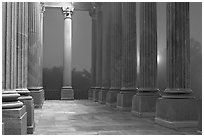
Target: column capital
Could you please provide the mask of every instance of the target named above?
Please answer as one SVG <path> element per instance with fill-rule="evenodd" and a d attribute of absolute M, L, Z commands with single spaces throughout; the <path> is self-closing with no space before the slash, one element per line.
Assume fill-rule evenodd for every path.
<path fill-rule="evenodd" d="M 44 2 L 40 2 L 41 8 L 41 13 L 44 13 L 45 11 L 45 3 Z"/>
<path fill-rule="evenodd" d="M 62 7 L 62 10 L 64 15 L 64 19 L 68 19 L 67 18 L 71 19 L 73 14 L 74 8 L 73 6 L 69 6 L 67 7 Z"/>
<path fill-rule="evenodd" d="M 93 9 L 92 7 L 90 11 L 89 9 L 89 14 L 92 19 L 95 19 L 96 17 L 96 7 L 94 5 Z"/>

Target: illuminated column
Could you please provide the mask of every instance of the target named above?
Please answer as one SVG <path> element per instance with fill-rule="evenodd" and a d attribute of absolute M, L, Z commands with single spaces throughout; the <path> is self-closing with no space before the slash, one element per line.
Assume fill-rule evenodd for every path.
<path fill-rule="evenodd" d="M 36 71 L 35 75 L 37 83 L 36 82 L 36 86 L 29 87 L 29 89 L 31 92 L 31 96 L 33 97 L 34 103 L 35 108 L 42 108 L 44 100 L 44 92 L 42 84 L 42 77 L 43 63 L 42 65 L 43 57 L 43 16 L 45 9 L 44 3 L 37 3 L 37 22 L 38 24 L 36 32 L 37 34 L 37 43 L 38 47 L 36 52 L 37 52 L 35 59 L 36 61 L 35 60 L 36 69 L 31 69 L 30 67 L 30 70 Z M 30 28 L 30 33 L 32 33 L 31 30 Z M 29 19 L 32 19 L 32 17 L 30 16 L 31 18 Z M 31 40 L 30 43 L 31 45 Z"/>
<path fill-rule="evenodd" d="M 106 96 L 106 104 L 111 107 L 116 107 L 117 99 L 117 95 L 120 91 L 121 85 L 121 80 L 122 64 L 121 66 L 122 60 L 122 17 L 121 19 L 122 13 L 122 6 L 121 2 L 113 2 L 115 3 L 110 3 L 111 5 L 111 26 L 110 31 L 111 47 L 111 66 L 110 64 L 111 85 L 109 90 Z"/>
<path fill-rule="evenodd" d="M 132 98 L 134 94 L 135 96 L 137 89 L 136 85 L 137 71 L 137 57 L 136 32 L 136 3 L 134 3 L 126 2 L 122 3 L 122 35 L 123 39 L 122 52 L 122 71 L 121 84 L 121 88 L 120 92 L 117 96 L 117 107 L 119 110 L 126 111 L 130 111 L 132 106 Z"/>
<path fill-rule="evenodd" d="M 63 86 L 61 90 L 61 99 L 63 100 L 70 99 L 74 99 L 74 92 L 71 85 L 72 85 L 71 78 L 72 78 L 71 71 L 72 71 L 71 64 L 71 60 L 72 54 L 71 56 L 72 48 L 72 16 L 74 8 L 71 6 L 69 7 L 62 7 L 63 12 L 64 16 L 64 57 L 63 66 L 64 64 L 63 73 Z"/>
<path fill-rule="evenodd" d="M 93 98 L 93 91 L 95 90 L 96 82 L 96 11 L 94 6 L 91 11 L 89 11 L 90 16 L 92 19 L 92 49 L 91 64 L 91 87 L 88 92 L 88 99 L 92 100 Z"/>
<path fill-rule="evenodd" d="M 103 30 L 102 28 L 102 24 L 103 18 L 102 20 L 103 15 L 102 10 L 102 3 L 97 3 L 96 6 L 96 86 L 93 92 L 93 100 L 97 102 L 98 100 L 99 91 L 101 90 L 102 73 L 102 34 Z"/>
<path fill-rule="evenodd" d="M 106 95 L 109 90 L 110 86 L 110 38 L 110 18 L 111 20 L 110 12 L 111 8 L 110 3 L 105 2 L 104 4 L 103 2 L 103 9 L 102 7 L 103 15 L 103 23 L 102 43 L 102 78 L 102 83 L 101 90 L 99 92 L 99 103 L 105 104 L 106 102 Z"/>
<path fill-rule="evenodd" d="M 156 106 L 156 100 L 159 96 L 158 97 L 157 80 L 157 28 L 156 3 L 154 2 L 150 3 L 146 2 L 145 2 L 140 3 L 140 65 L 139 84 L 139 88 L 137 94 L 133 96 L 132 112 L 136 114 L 137 116 L 142 117 L 150 117 L 155 116 Z"/>
<path fill-rule="evenodd" d="M 18 18 L 17 27 L 17 67 L 17 72 L 16 91 L 21 95 L 18 99 L 23 102 L 24 105 L 26 105 L 27 119 L 27 132 L 28 134 L 32 134 L 34 130 L 34 106 L 33 99 L 30 95 L 30 92 L 27 87 L 28 83 L 27 79 L 28 73 L 28 21 L 29 23 L 28 14 L 28 2 L 18 2 L 18 10 L 17 14 Z"/>
<path fill-rule="evenodd" d="M 198 127 L 198 119 L 196 111 L 197 111 L 196 106 L 196 101 L 192 94 L 192 91 L 190 87 L 190 36 L 189 13 L 189 3 L 185 2 L 180 3 L 176 2 L 174 3 L 172 2 L 167 4 L 167 61 L 166 59 L 167 65 L 167 87 L 163 93 L 161 98 L 158 99 L 156 105 L 156 117 L 155 119 L 156 123 L 169 127 L 173 128 L 188 127 Z"/>
<path fill-rule="evenodd" d="M 17 48 L 18 42 L 17 44 L 18 32 L 18 25 L 17 27 L 18 20 L 22 20 L 17 15 L 19 11 L 18 4 L 17 2 L 2 2 L 2 73 L 2 89 L 3 87 L 2 96 L 2 121 L 4 124 L 4 134 L 7 135 L 18 135 L 27 134 L 27 114 L 25 105 L 21 102 L 19 100 L 20 94 L 16 93 L 17 67 L 17 61 L 16 63 L 17 57 Z M 24 9 L 19 10 L 22 12 L 23 10 Z"/>

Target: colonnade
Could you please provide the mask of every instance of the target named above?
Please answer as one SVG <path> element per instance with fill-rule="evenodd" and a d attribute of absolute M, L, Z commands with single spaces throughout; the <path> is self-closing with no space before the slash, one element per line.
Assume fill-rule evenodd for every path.
<path fill-rule="evenodd" d="M 41 9 L 42 5 L 38 2 L 3 2 L 2 5 L 2 30 L 2 87 L 3 91 L 2 98 L 2 121 L 4 124 L 4 134 L 32 134 L 34 130 L 34 107 L 42 107 L 43 102 L 44 98 L 43 96 L 42 79 L 42 48 L 43 44 L 42 39 L 43 34 L 42 29 L 42 11 Z"/>
<path fill-rule="evenodd" d="M 190 88 L 190 54 L 189 9 L 189 3 L 167 3 L 166 9 L 167 13 L 167 80 L 167 89 L 159 94 L 159 90 L 157 86 L 157 7 L 156 3 L 140 3 L 140 16 L 139 20 L 140 26 L 139 36 L 140 40 L 139 50 L 140 54 L 139 60 L 140 64 L 137 64 L 137 43 L 136 12 L 136 3 L 121 3 L 98 3 L 94 5 L 90 11 L 90 13 L 92 20 L 92 84 L 89 93 L 89 99 L 111 107 L 116 108 L 120 111 L 130 111 L 138 117 L 155 117 L 155 122 L 162 125 L 173 128 L 184 127 L 192 127 L 197 126 L 198 122 L 196 112 L 196 108 L 195 99 Z M 137 65 L 139 65 L 139 74 L 137 71 Z"/>

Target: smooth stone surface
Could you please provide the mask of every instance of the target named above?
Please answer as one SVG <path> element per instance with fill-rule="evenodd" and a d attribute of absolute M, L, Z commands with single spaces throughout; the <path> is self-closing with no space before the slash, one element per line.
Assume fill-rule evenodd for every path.
<path fill-rule="evenodd" d="M 2 102 L 2 109 L 8 109 L 21 108 L 23 105 L 23 103 L 19 101 L 15 101 L 11 102 Z"/>
<path fill-rule="evenodd" d="M 17 92 L 21 95 L 29 96 L 30 95 L 30 91 L 27 89 L 16 89 Z"/>
<path fill-rule="evenodd" d="M 156 108 L 156 101 L 159 96 L 158 92 L 138 92 L 137 94 L 133 96 L 132 103 L 132 112 L 138 116 L 139 117 L 153 117 L 155 116 Z"/>
<path fill-rule="evenodd" d="M 93 92 L 93 101 L 98 102 L 99 97 L 99 93 L 101 89 L 102 88 L 95 88 Z"/>
<path fill-rule="evenodd" d="M 91 88 L 90 88 L 88 92 L 88 99 L 91 100 L 93 99 L 93 90 L 95 89 Z"/>
<path fill-rule="evenodd" d="M 19 100 L 22 102 L 24 102 L 22 103 L 26 106 L 27 118 L 27 132 L 28 134 L 32 134 L 34 129 L 34 104 L 33 100 L 31 96 L 22 96 L 18 98 L 20 99 Z"/>
<path fill-rule="evenodd" d="M 197 112 L 197 104 L 198 104 L 195 99 L 175 99 L 159 98 L 158 100 L 157 98 L 156 109 L 156 115 L 155 119 L 158 124 L 172 128 L 176 128 L 191 127 L 197 127 L 198 125 L 198 116 L 196 112 Z"/>
<path fill-rule="evenodd" d="M 2 102 L 4 102 L 17 101 L 18 99 L 19 96 L 20 98 L 20 94 L 15 94 L 17 93 L 12 94 L 6 93 L 8 94 L 2 94 Z"/>
<path fill-rule="evenodd" d="M 120 91 L 120 89 L 116 89 L 116 90 L 111 89 L 107 92 L 106 99 L 106 105 L 110 107 L 114 107 L 118 106 L 116 105 L 117 103 L 117 95 Z"/>
<path fill-rule="evenodd" d="M 34 107 L 37 108 L 42 108 L 44 100 L 44 90 L 42 89 L 36 90 L 38 89 L 34 90 L 32 90 L 28 89 L 30 90 L 30 94 L 32 97 L 34 101 Z"/>
<path fill-rule="evenodd" d="M 119 93 L 117 96 L 117 109 L 121 110 L 122 111 L 131 111 L 132 107 L 132 100 L 133 96 L 137 93 L 131 92 L 133 93 Z"/>
<path fill-rule="evenodd" d="M 2 123 L 3 121 L 5 125 L 4 126 L 5 135 L 23 135 L 27 134 L 27 115 L 26 108 L 24 105 L 23 107 L 14 109 L 3 109 L 2 112 Z"/>
<path fill-rule="evenodd" d="M 105 104 L 106 102 L 106 96 L 109 89 L 101 89 L 101 91 L 99 91 L 99 98 L 98 102 L 102 104 Z"/>
<path fill-rule="evenodd" d="M 70 101 L 56 100 L 46 100 L 43 106 L 43 109 L 35 109 L 35 121 L 36 125 L 35 128 L 34 135 L 177 135 L 194 134 L 198 134 L 196 131 L 192 129 L 184 131 L 175 130 L 171 129 L 155 124 L 154 119 L 148 118 L 140 118 L 136 117 L 130 112 L 121 112 L 103 105 L 94 102 L 90 100 L 74 100 Z"/>
<path fill-rule="evenodd" d="M 62 88 L 61 91 L 61 100 L 73 100 L 74 98 L 74 92 L 72 88 Z"/>

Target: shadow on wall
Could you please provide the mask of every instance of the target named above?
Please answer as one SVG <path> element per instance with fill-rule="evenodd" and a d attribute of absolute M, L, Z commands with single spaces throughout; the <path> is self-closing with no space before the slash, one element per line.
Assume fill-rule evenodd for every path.
<path fill-rule="evenodd" d="M 61 96 L 61 94 L 60 94 L 63 81 L 63 68 L 61 67 L 55 67 L 51 68 L 44 68 L 43 71 L 43 85 L 45 92 L 45 99 L 48 100 L 60 100 Z M 74 98 L 77 99 L 87 99 L 88 97 L 88 91 L 90 87 L 91 75 L 89 72 L 84 69 L 83 71 L 76 71 L 76 69 L 73 69 L 72 72 L 72 86 L 74 90 Z"/>

